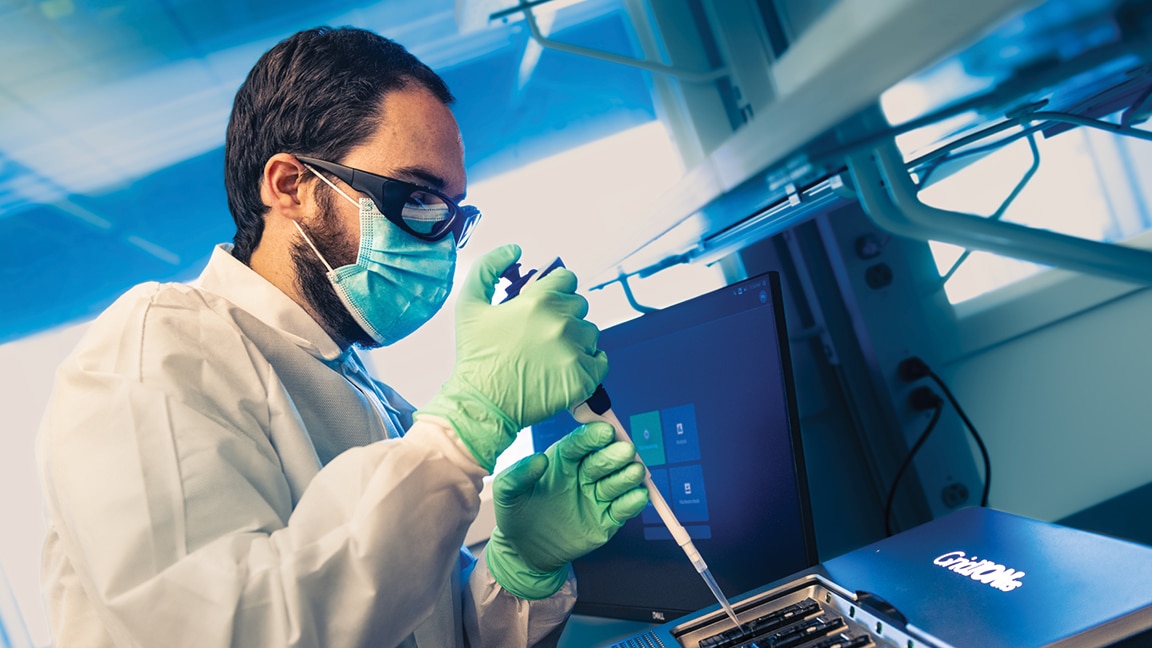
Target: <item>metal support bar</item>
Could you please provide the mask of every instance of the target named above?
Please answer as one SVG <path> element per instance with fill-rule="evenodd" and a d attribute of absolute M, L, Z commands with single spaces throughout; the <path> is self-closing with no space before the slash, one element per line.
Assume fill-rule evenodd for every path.
<path fill-rule="evenodd" d="M 847 157 L 861 202 L 866 212 L 879 226 L 898 234 L 919 239 L 939 241 L 1080 272 L 1138 284 L 1152 284 L 1152 252 L 1115 244 L 1103 243 L 1006 222 L 991 220 L 976 215 L 930 207 L 919 200 L 916 188 L 894 143 L 890 141 L 870 152 L 854 153 Z"/>
<path fill-rule="evenodd" d="M 1028 133 L 1027 138 L 1032 156 L 1032 163 L 998 209 L 988 218 L 992 220 L 1001 220 L 1016 199 L 1039 170 L 1041 159 L 1038 147 L 1034 133 Z M 946 284 L 953 275 L 970 255 L 971 249 L 965 249 L 948 271 L 941 276 L 941 284 Z M 923 179 L 919 186 L 924 186 Z"/>
<path fill-rule="evenodd" d="M 623 290 L 629 304 L 633 309 L 642 314 L 645 314 L 657 311 L 659 309 L 643 305 L 637 302 L 631 288 L 629 281 L 629 275 L 621 273 L 619 277 L 619 282 Z"/>
<path fill-rule="evenodd" d="M 530 4 L 515 8 L 523 12 L 532 38 L 540 45 L 546 48 L 614 63 L 639 68 L 654 73 L 668 75 L 689 83 L 709 83 L 729 74 L 726 66 L 707 72 L 697 72 L 640 59 L 633 58 L 553 40 L 543 35 L 538 26 Z"/>
<path fill-rule="evenodd" d="M 1084 117 L 1070 113 L 1049 111 L 1039 111 L 1027 116 L 1034 120 L 1068 123 L 1073 125 L 1093 128 L 1148 141 L 1152 141 L 1152 131 L 1134 128 L 1123 124 L 1115 124 L 1101 120 Z"/>

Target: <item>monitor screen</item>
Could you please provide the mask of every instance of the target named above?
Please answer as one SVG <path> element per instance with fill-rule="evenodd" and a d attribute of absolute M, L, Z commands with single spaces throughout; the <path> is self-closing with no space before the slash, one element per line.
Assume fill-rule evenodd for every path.
<path fill-rule="evenodd" d="M 600 347 L 607 352 L 611 370 L 604 383 L 616 415 L 625 426 L 657 485 L 725 593 L 731 597 L 815 564 L 816 556 L 778 274 L 767 273 L 610 328 L 601 332 Z M 717 602 L 650 504 L 642 514 L 627 522 L 605 546 L 572 563 L 578 580 L 577 614 L 662 622 Z M 567 412 L 531 428 L 535 450 L 542 450 L 578 425 Z"/>

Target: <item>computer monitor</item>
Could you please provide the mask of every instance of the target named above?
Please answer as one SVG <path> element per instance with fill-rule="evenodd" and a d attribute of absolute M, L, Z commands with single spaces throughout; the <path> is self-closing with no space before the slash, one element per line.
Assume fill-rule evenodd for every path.
<path fill-rule="evenodd" d="M 665 497 L 726 594 L 735 595 L 816 564 L 816 554 L 779 279 L 773 271 L 604 330 L 598 344 L 608 354 L 610 371 L 604 383 L 616 415 L 623 423 Z M 662 622 L 717 602 L 650 505 L 641 515 L 627 522 L 606 545 L 573 563 L 578 582 L 577 614 Z M 533 447 L 539 452 L 579 425 L 565 413 L 532 427 Z"/>

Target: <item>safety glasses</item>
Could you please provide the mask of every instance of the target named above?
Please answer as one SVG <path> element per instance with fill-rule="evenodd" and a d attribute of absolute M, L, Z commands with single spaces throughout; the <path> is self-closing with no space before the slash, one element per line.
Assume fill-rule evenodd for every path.
<path fill-rule="evenodd" d="M 354 189 L 369 196 L 381 213 L 392 223 L 419 239 L 432 242 L 440 240 L 451 233 L 454 237 L 458 248 L 463 248 L 481 215 L 476 207 L 468 205 L 461 206 L 442 193 L 434 189 L 364 171 L 343 165 L 314 158 L 296 155 L 297 160 L 305 164 L 332 174 Z"/>

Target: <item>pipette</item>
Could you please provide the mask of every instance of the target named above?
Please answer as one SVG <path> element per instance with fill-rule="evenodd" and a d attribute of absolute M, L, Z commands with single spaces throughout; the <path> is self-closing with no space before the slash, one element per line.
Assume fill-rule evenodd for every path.
<path fill-rule="evenodd" d="M 716 599 L 737 627 L 742 629 L 742 625 L 699 552 L 695 547 L 689 534 L 680 523 L 653 481 L 649 470 L 637 453 L 635 459 L 645 467 L 644 484 L 649 494 L 650 501 L 673 538 L 685 553 Z M 599 384 L 590 398 L 571 409 L 572 416 L 580 423 L 605 422 L 612 426 L 617 440 L 631 443 L 631 438 L 611 408 L 611 400 L 603 386 Z M 505 301 L 514 297 L 525 287 L 557 268 L 565 266 L 559 257 L 541 271 L 531 270 L 522 277 L 519 273 L 519 264 L 513 264 L 502 276 L 512 282 L 506 291 Z"/>
<path fill-rule="evenodd" d="M 726 613 L 738 627 L 742 626 L 733 609 L 711 573 L 707 565 L 694 545 L 689 534 L 679 522 L 660 492 L 653 483 L 650 472 L 645 464 L 644 484 L 648 491 L 651 502 L 673 538 L 685 553 Z M 574 418 L 581 423 L 600 421 L 608 423 L 614 428 L 616 439 L 620 441 L 631 442 L 630 438 L 611 408 L 611 400 L 601 384 L 589 399 L 573 408 L 571 412 Z M 638 454 L 635 459 L 643 464 Z"/>

